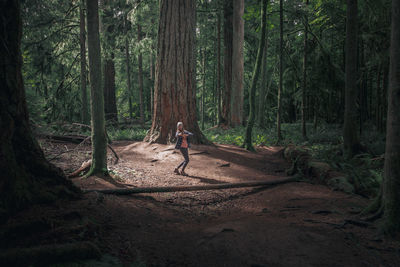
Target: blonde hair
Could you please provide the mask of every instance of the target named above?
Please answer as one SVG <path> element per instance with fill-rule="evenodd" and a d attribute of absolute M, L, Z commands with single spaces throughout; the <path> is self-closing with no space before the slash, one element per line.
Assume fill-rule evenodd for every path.
<path fill-rule="evenodd" d="M 182 133 L 184 131 L 183 126 L 183 122 L 178 122 L 177 125 L 177 131 L 180 131 L 179 128 L 180 125 L 182 125 Z"/>

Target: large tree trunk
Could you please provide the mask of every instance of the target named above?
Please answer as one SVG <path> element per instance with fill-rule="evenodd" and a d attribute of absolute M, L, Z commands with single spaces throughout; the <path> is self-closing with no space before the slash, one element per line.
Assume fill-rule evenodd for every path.
<path fill-rule="evenodd" d="M 263 55 L 265 43 L 266 27 L 266 18 L 267 0 L 262 0 L 261 7 L 261 34 L 260 41 L 257 54 L 256 63 L 253 74 L 250 92 L 250 111 L 249 118 L 246 129 L 245 144 L 246 149 L 251 151 L 255 151 L 252 142 L 252 130 L 254 125 L 255 119 L 256 106 L 255 105 L 256 87 L 260 71 Z"/>
<path fill-rule="evenodd" d="M 400 16 L 400 0 L 392 0 L 392 28 L 391 37 L 390 60 L 388 103 L 386 145 L 384 171 L 384 177 L 382 185 L 383 189 L 383 197 L 382 201 L 384 214 L 384 229 L 389 232 L 400 231 L 400 146 L 400 20 L 398 19 Z"/>
<path fill-rule="evenodd" d="M 200 130 L 197 121 L 195 92 L 196 88 L 195 77 L 196 73 L 195 68 L 195 44 L 196 0 L 161 0 L 160 5 L 160 15 L 158 35 L 158 52 L 155 77 L 154 111 L 151 129 L 145 139 L 146 141 L 162 143 L 167 143 L 175 140 L 176 125 L 178 121 L 182 121 L 185 128 L 196 135 L 191 140 L 196 143 L 209 143 Z"/>
<path fill-rule="evenodd" d="M 233 32 L 232 25 L 232 4 L 233 4 L 231 0 L 226 0 L 228 1 L 224 1 L 224 26 L 223 24 L 224 32 L 224 90 L 222 98 L 222 110 L 221 115 L 220 124 L 225 126 L 230 125 L 231 102 L 232 84 L 232 30 Z"/>
<path fill-rule="evenodd" d="M 20 1 L 16 0 L 0 1 L 0 22 L 2 26 L 0 32 L 0 38 L 2 42 L 0 49 L 1 66 L 0 73 L 0 159 L 0 222 L 4 222 L 8 215 L 35 203 L 52 201 L 62 197 L 70 196 L 79 191 L 65 177 L 62 171 L 47 161 L 30 128 L 25 93 L 21 71 L 22 61 L 20 48 L 21 32 Z"/>
<path fill-rule="evenodd" d="M 243 87 L 244 65 L 244 54 L 243 50 L 244 40 L 244 21 L 243 17 L 244 11 L 244 0 L 233 0 L 233 10 L 232 23 L 233 27 L 232 44 L 232 90 L 231 113 L 231 124 L 233 127 L 242 125 L 243 121 L 243 116 L 244 94 Z"/>
<path fill-rule="evenodd" d="M 88 105 L 87 87 L 86 89 L 87 81 L 86 56 L 86 38 L 85 21 L 84 0 L 81 0 L 80 5 L 80 64 L 80 68 L 81 98 L 81 119 L 83 124 L 89 124 L 89 114 L 88 109 L 89 103 Z"/>
<path fill-rule="evenodd" d="M 307 13 L 304 17 L 304 41 L 303 50 L 304 48 L 303 55 L 303 80 L 302 89 L 301 94 L 302 92 L 301 110 L 302 138 L 307 141 L 306 120 L 306 99 L 307 77 L 307 59 L 308 49 L 307 45 L 308 41 L 308 17 Z M 306 7 L 308 7 L 309 0 L 306 0 Z"/>
<path fill-rule="evenodd" d="M 279 143 L 282 139 L 281 128 L 281 114 L 282 110 L 281 103 L 281 98 L 283 82 L 283 0 L 280 0 L 280 41 L 279 62 L 279 83 L 277 101 L 277 139 Z"/>
<path fill-rule="evenodd" d="M 344 144 L 343 146 L 345 155 L 348 157 L 354 156 L 360 148 L 358 137 L 357 124 L 356 95 L 357 89 L 357 33 L 358 29 L 357 22 L 357 0 L 347 0 L 346 38 L 346 56 L 345 60 L 346 64 L 345 73 L 346 71 L 345 88 L 345 102 L 344 123 L 343 132 Z"/>
<path fill-rule="evenodd" d="M 89 67 L 91 94 L 91 114 L 92 144 L 92 165 L 89 174 L 98 174 L 107 173 L 107 159 L 106 155 L 107 143 L 105 127 L 105 122 L 103 90 L 101 83 L 101 53 L 99 33 L 99 25 L 98 2 L 97 0 L 86 0 L 88 40 Z"/>
<path fill-rule="evenodd" d="M 143 74 L 142 59 L 142 55 L 141 51 L 139 51 L 138 58 L 138 73 L 139 91 L 140 111 L 140 123 L 143 128 L 144 126 L 144 119 L 145 121 L 144 114 L 144 103 L 143 90 L 144 92 L 143 83 Z M 140 42 L 142 38 L 141 27 L 141 26 L 139 23 L 137 26 L 137 30 L 138 42 Z"/>

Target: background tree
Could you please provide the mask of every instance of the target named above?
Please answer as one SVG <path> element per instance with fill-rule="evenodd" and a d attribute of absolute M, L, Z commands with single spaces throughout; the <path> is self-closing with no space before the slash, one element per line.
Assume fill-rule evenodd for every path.
<path fill-rule="evenodd" d="M 91 108 L 92 150 L 92 161 L 91 168 L 88 174 L 105 174 L 108 172 L 107 167 L 107 143 L 105 125 L 104 102 L 104 96 L 101 84 L 101 53 L 99 31 L 99 21 L 98 4 L 97 0 L 86 0 L 87 19 L 88 39 L 89 66 L 91 95 Z"/>
<path fill-rule="evenodd" d="M 245 144 L 246 149 L 251 151 L 255 151 L 252 142 L 252 132 L 255 121 L 256 111 L 256 105 L 255 101 L 256 93 L 256 87 L 261 67 L 263 56 L 265 43 L 266 27 L 267 0 L 261 0 L 261 27 L 260 40 L 257 55 L 257 59 L 253 75 L 250 92 L 250 111 L 249 118 L 246 129 Z"/>
<path fill-rule="evenodd" d="M 232 87 L 231 112 L 231 118 L 230 122 L 232 126 L 237 126 L 242 125 L 243 121 L 243 115 L 244 93 L 243 89 L 244 69 L 244 53 L 243 49 L 244 41 L 244 22 L 243 18 L 244 10 L 244 0 L 233 0 L 232 30 Z"/>
<path fill-rule="evenodd" d="M 104 96 L 105 118 L 114 122 L 118 122 L 118 115 L 116 101 L 115 70 L 115 62 L 114 64 L 115 56 L 114 50 L 115 48 L 115 36 L 114 32 L 116 20 L 115 22 L 114 17 L 114 3 L 109 0 L 101 0 L 100 2 L 102 13 L 100 24 L 100 31 L 103 37 L 102 40 L 104 60 L 103 61 L 103 67 L 104 79 L 103 88 Z"/>
<path fill-rule="evenodd" d="M 392 19 L 391 34 L 390 57 L 389 91 L 388 95 L 389 99 L 388 105 L 385 161 L 384 166 L 384 176 L 382 184 L 383 190 L 382 203 L 384 218 L 384 231 L 389 232 L 400 231 L 400 159 L 400 22 L 398 19 L 400 15 L 400 0 L 392 0 Z"/>
<path fill-rule="evenodd" d="M 221 118 L 220 123 L 225 126 L 230 125 L 231 111 L 232 80 L 232 43 L 233 39 L 232 34 L 233 34 L 232 21 L 232 9 L 233 1 L 224 1 L 223 13 L 224 19 L 223 27 L 224 43 L 224 87 L 222 99 L 222 114 Z"/>
<path fill-rule="evenodd" d="M 158 50 L 155 79 L 154 111 L 152 125 L 145 139 L 151 142 L 166 143 L 175 140 L 176 123 L 181 120 L 187 129 L 195 134 L 193 141 L 197 143 L 207 143 L 206 139 L 200 131 L 197 121 L 195 91 L 195 30 L 196 6 L 194 0 L 162 0 L 160 3 L 160 12 L 158 42 Z"/>
<path fill-rule="evenodd" d="M 47 161 L 30 128 L 28 111 L 25 98 L 25 90 L 21 71 L 22 61 L 20 46 L 21 36 L 21 30 L 20 1 L 14 0 L 8 0 L 0 2 L 0 21 L 2 26 L 0 32 L 0 38 L 3 42 L 0 46 L 0 56 L 2 60 L 2 67 L 0 71 L 0 81 L 2 85 L 0 89 L 0 126 L 2 130 L 0 136 L 0 167 L 2 171 L 0 178 L 0 221 L 4 222 L 8 215 L 35 203 L 50 202 L 62 197 L 72 196 L 78 192 L 71 182 L 65 179 L 63 172 Z"/>
<path fill-rule="evenodd" d="M 344 119 L 343 134 L 344 144 L 343 142 L 344 153 L 349 157 L 354 156 L 360 148 L 357 128 L 356 124 L 357 120 L 356 104 L 357 88 L 357 34 L 358 27 L 357 20 L 357 0 L 347 0 L 346 32 L 346 71 L 345 94 L 345 106 Z"/>
<path fill-rule="evenodd" d="M 81 100 L 82 124 L 89 124 L 90 122 L 88 107 L 89 105 L 87 93 L 87 79 L 86 56 L 86 38 L 85 15 L 85 4 L 84 0 L 81 0 L 79 8 L 80 18 L 80 57 L 81 67 L 80 71 L 81 73 L 80 77 L 81 89 Z"/>
<path fill-rule="evenodd" d="M 283 0 L 280 0 L 279 5 L 279 15 L 280 13 L 279 19 L 280 31 L 279 52 L 279 84 L 277 100 L 277 123 L 276 121 L 277 129 L 277 136 L 278 142 L 282 140 L 281 127 L 282 107 L 281 101 L 282 101 L 281 97 L 283 89 L 283 36 Z"/>
<path fill-rule="evenodd" d="M 308 40 L 308 13 L 307 15 L 308 10 L 306 10 L 306 14 L 304 16 L 304 43 L 303 47 L 304 51 L 303 54 L 303 76 L 302 85 L 301 112 L 301 116 L 302 132 L 302 136 L 304 140 L 307 140 L 306 119 L 306 103 L 307 79 L 307 62 L 308 44 L 307 46 Z M 309 2 L 310 1 L 306 0 L 306 9 L 308 6 Z"/>

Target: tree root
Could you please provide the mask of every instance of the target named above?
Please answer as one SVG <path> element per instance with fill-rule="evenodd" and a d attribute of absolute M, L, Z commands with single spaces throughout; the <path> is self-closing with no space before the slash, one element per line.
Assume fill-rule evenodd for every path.
<path fill-rule="evenodd" d="M 208 185 L 194 186 L 177 186 L 155 187 L 148 187 L 130 188 L 108 189 L 94 189 L 84 190 L 83 193 L 96 192 L 106 194 L 121 195 L 125 195 L 143 193 L 169 192 L 197 191 L 204 190 L 218 190 L 222 189 L 243 188 L 250 187 L 267 186 L 276 185 L 299 181 L 299 177 L 295 176 L 284 179 L 280 179 L 267 181 L 257 181 L 237 183 L 229 183 Z"/>

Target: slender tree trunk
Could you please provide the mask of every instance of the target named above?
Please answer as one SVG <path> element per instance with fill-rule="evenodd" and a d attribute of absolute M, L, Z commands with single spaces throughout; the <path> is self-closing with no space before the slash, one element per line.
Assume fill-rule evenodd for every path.
<path fill-rule="evenodd" d="M 87 80 L 86 75 L 87 72 L 86 67 L 86 41 L 85 18 L 84 7 L 85 5 L 84 0 L 81 0 L 80 5 L 80 64 L 80 72 L 81 94 L 81 119 L 83 124 L 88 124 L 89 122 L 88 101 L 86 84 Z"/>
<path fill-rule="evenodd" d="M 384 230 L 389 233 L 391 232 L 400 231 L 400 144 L 400 22 L 398 18 L 400 17 L 400 0 L 392 0 L 392 14 L 391 37 L 390 60 L 389 81 L 388 104 L 386 139 L 386 145 L 384 169 L 384 177 L 382 185 L 383 189 L 383 197 L 382 201 L 384 214 Z"/>
<path fill-rule="evenodd" d="M 151 83 L 150 90 L 150 96 L 151 114 L 151 120 L 153 115 L 154 109 L 154 89 L 153 91 L 154 84 L 153 61 L 153 55 L 151 51 L 150 53 L 150 79 Z"/>
<path fill-rule="evenodd" d="M 250 109 L 249 118 L 246 129 L 245 144 L 246 149 L 252 151 L 256 151 L 255 150 L 252 144 L 252 130 L 254 125 L 255 119 L 256 106 L 255 105 L 256 87 L 261 67 L 262 60 L 265 43 L 266 29 L 266 18 L 267 0 L 261 0 L 261 32 L 260 41 L 257 54 L 256 62 L 253 74 L 250 92 Z"/>
<path fill-rule="evenodd" d="M 202 55 L 202 64 L 203 72 L 202 88 L 201 107 L 201 113 L 202 111 L 201 118 L 201 127 L 203 131 L 205 128 L 205 97 L 206 85 L 205 87 L 206 79 L 205 65 L 206 60 L 205 58 L 206 56 L 206 52 L 204 48 Z"/>
<path fill-rule="evenodd" d="M 280 42 L 279 63 L 279 82 L 277 106 L 277 138 L 279 143 L 282 139 L 281 128 L 281 114 L 282 110 L 281 103 L 281 96 L 283 88 L 282 89 L 283 83 L 283 0 L 280 0 Z"/>
<path fill-rule="evenodd" d="M 265 44 L 263 50 L 262 58 L 261 73 L 261 83 L 259 96 L 258 117 L 258 124 L 260 127 L 264 127 L 264 123 L 265 99 L 267 92 L 267 67 L 268 67 L 267 63 L 268 39 L 268 29 L 266 29 L 265 38 Z M 268 7 L 269 0 L 266 0 L 266 4 Z"/>
<path fill-rule="evenodd" d="M 377 75 L 376 86 L 376 98 L 375 117 L 375 125 L 377 130 L 380 131 L 380 122 L 382 114 L 380 113 L 381 109 L 381 68 L 380 64 L 377 68 L 378 70 L 376 74 Z"/>
<path fill-rule="evenodd" d="M 344 124 L 343 130 L 344 146 L 343 145 L 345 157 L 353 157 L 360 149 L 360 147 L 356 122 L 357 122 L 356 97 L 357 87 L 357 33 L 358 29 L 357 22 L 357 0 L 347 0 L 346 38 L 346 66 L 345 70 L 346 74 L 345 87 L 345 101 Z"/>
<path fill-rule="evenodd" d="M 129 117 L 132 121 L 133 118 L 132 103 L 132 93 L 131 78 L 131 74 L 130 55 L 129 49 L 128 30 L 128 25 L 127 14 L 125 14 L 125 40 L 125 60 L 126 64 L 127 80 L 128 99 L 129 111 Z"/>
<path fill-rule="evenodd" d="M 244 11 L 244 0 L 233 0 L 233 10 L 232 23 L 233 27 L 232 38 L 232 86 L 231 115 L 231 125 L 235 127 L 242 125 L 243 121 L 244 90 L 243 89 L 244 63 L 244 54 L 243 50 L 244 40 L 244 21 L 243 17 Z"/>
<path fill-rule="evenodd" d="M 87 21 L 88 39 L 89 66 L 91 95 L 91 122 L 92 136 L 91 135 L 92 142 L 92 165 L 89 174 L 102 174 L 107 173 L 107 161 L 106 152 L 107 144 L 105 128 L 104 99 L 103 89 L 101 85 L 101 53 L 99 31 L 99 25 L 98 2 L 97 0 L 86 0 Z"/>
<path fill-rule="evenodd" d="M 306 121 L 306 105 L 305 100 L 306 102 L 307 81 L 307 59 L 308 49 L 307 45 L 308 41 L 308 15 L 306 14 L 304 18 L 305 21 L 304 26 L 305 27 L 304 32 L 304 41 L 303 50 L 304 48 L 303 57 L 303 74 L 302 95 L 301 108 L 302 126 L 302 136 L 304 140 L 307 140 Z M 306 7 L 308 7 L 309 1 L 310 0 L 306 0 Z"/>
<path fill-rule="evenodd" d="M 21 70 L 22 60 L 20 46 L 21 42 L 22 24 L 20 13 L 20 1 L 16 0 L 0 1 L 0 25 L 1 23 L 0 38 L 1 42 L 0 49 L 1 66 L 0 73 L 0 126 L 1 130 L 0 137 L 0 223 L 5 222 L 8 216 L 24 208 L 37 203 L 50 202 L 63 197 L 68 197 L 79 192 L 64 175 L 62 170 L 49 163 L 46 159 L 30 128 L 28 111 L 25 96 L 25 92 Z"/>
<path fill-rule="evenodd" d="M 162 143 L 167 143 L 175 140 L 176 125 L 178 121 L 182 121 L 185 128 L 195 134 L 191 140 L 195 143 L 209 143 L 200 130 L 197 121 L 196 109 L 195 78 L 196 73 L 195 66 L 195 48 L 196 0 L 161 0 L 160 5 L 160 13 L 158 37 L 158 53 L 155 76 L 155 95 L 153 120 L 151 129 L 145 139 L 147 141 Z"/>
<path fill-rule="evenodd" d="M 142 126 L 143 128 L 144 126 L 144 99 L 143 94 L 144 90 L 143 85 L 143 75 L 142 58 L 142 54 L 143 53 L 139 52 L 138 57 L 138 71 L 139 91 L 140 111 L 140 122 Z M 141 27 L 141 26 L 139 23 L 137 26 L 138 42 L 140 42 L 142 38 Z"/>
<path fill-rule="evenodd" d="M 221 112 L 221 13 L 218 9 L 217 16 L 217 99 L 217 113 L 218 119 L 217 124 L 220 124 L 222 115 Z"/>

